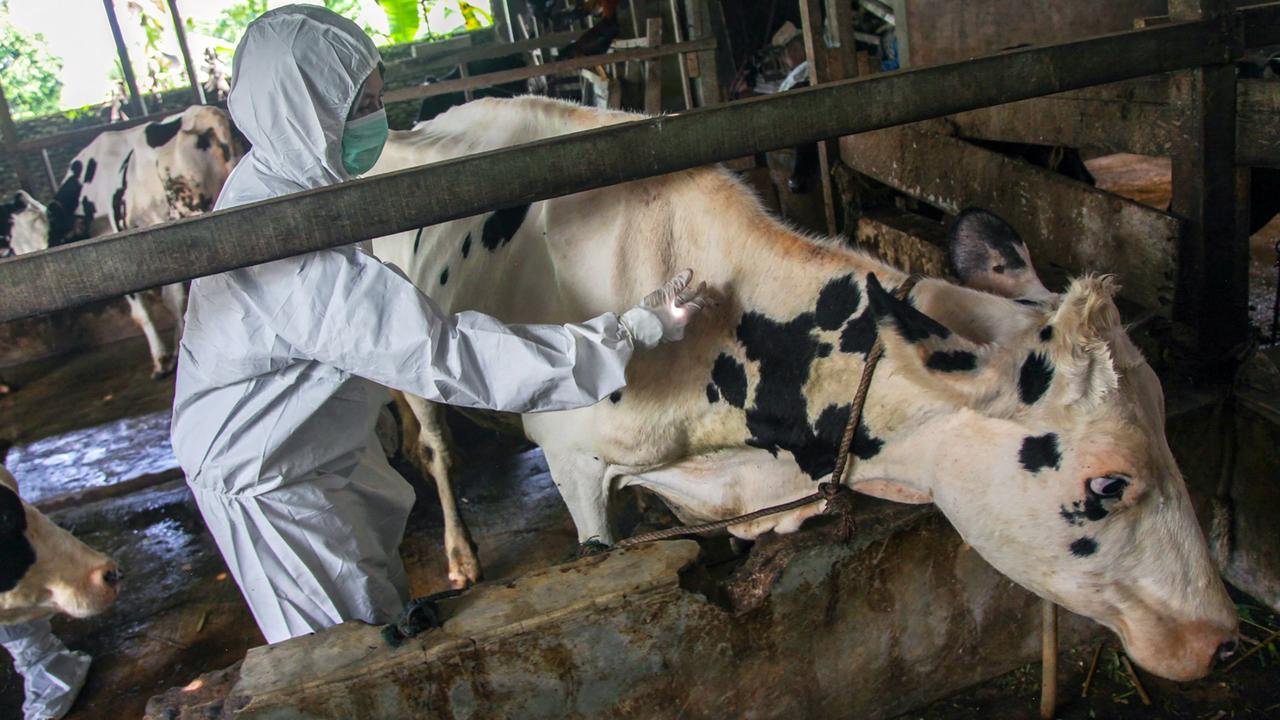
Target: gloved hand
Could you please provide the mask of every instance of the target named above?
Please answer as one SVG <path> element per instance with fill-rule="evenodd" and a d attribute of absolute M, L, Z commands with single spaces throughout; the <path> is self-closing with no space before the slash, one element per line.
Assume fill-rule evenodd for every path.
<path fill-rule="evenodd" d="M 644 298 L 640 304 L 623 314 L 619 320 L 631 335 L 637 346 L 644 348 L 652 348 L 662 341 L 673 342 L 683 338 L 685 328 L 696 314 L 712 302 L 704 281 L 695 287 L 690 287 L 692 269 L 686 269 L 660 288 Z"/>

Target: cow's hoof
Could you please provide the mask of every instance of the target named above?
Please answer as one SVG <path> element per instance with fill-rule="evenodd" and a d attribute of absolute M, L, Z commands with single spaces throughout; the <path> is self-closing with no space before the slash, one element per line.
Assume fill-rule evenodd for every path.
<path fill-rule="evenodd" d="M 382 637 L 392 647 L 398 647 L 407 639 L 427 631 L 441 627 L 443 623 L 438 605 L 438 601 L 458 596 L 461 590 L 450 590 L 409 601 L 397 622 L 382 627 Z"/>
<path fill-rule="evenodd" d="M 465 589 L 480 581 L 482 573 L 474 548 L 469 552 L 465 552 L 455 549 L 449 553 L 449 566 L 448 577 L 451 587 L 458 590 Z"/>

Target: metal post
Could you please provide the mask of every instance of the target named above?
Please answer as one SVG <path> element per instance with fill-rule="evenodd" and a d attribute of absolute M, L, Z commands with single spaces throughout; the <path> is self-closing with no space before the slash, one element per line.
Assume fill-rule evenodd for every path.
<path fill-rule="evenodd" d="M 176 37 L 193 94 L 193 98 L 197 104 L 203 105 L 207 103 L 203 88 L 199 81 L 190 53 L 181 17 L 177 7 L 177 0 L 168 0 L 168 5 L 173 21 Z"/>
<path fill-rule="evenodd" d="M 112 33 L 126 83 L 131 95 L 135 110 L 140 115 L 147 115 L 148 111 L 143 97 L 139 90 L 114 7 L 114 0 L 103 0 L 103 4 Z"/>
<path fill-rule="evenodd" d="M 1236 81 L 1234 64 L 1226 62 L 1178 72 L 1172 83 L 1172 100 L 1178 120 L 1174 125 L 1172 168 L 1173 178 L 1172 211 L 1187 221 L 1179 253 L 1175 316 L 1194 327 L 1200 356 L 1210 373 L 1248 338 L 1248 199 L 1246 174 L 1235 166 L 1236 122 Z M 1173 21 L 1221 17 L 1233 11 L 1230 0 L 1174 0 L 1169 4 Z"/>
<path fill-rule="evenodd" d="M 3 143 L 5 150 L 5 155 L 10 161 L 18 178 L 20 188 L 30 193 L 34 192 L 35 186 L 28 173 L 22 157 L 15 147 L 18 141 L 16 127 L 12 119 L 7 101 L 5 97 L 2 84 L 0 84 L 0 139 Z"/>

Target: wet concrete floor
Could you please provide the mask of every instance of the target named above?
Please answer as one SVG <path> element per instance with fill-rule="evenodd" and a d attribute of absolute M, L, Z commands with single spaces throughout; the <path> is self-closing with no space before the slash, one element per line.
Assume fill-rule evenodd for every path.
<path fill-rule="evenodd" d="M 175 480 L 140 492 L 53 512 L 50 517 L 92 546 L 113 555 L 127 573 L 118 603 L 104 614 L 87 620 L 55 619 L 54 629 L 71 648 L 89 652 L 96 660 L 71 719 L 140 717 L 149 697 L 241 659 L 248 648 L 263 642 L 182 480 Z M 0 401 L 0 439 L 14 444 L 6 463 L 17 476 L 24 496 L 46 498 L 78 489 L 96 487 L 176 467 L 166 438 L 173 380 L 151 381 L 145 343 L 138 338 L 71 356 L 4 371 L 1 376 L 18 390 Z M 549 477 L 540 451 L 485 431 L 458 429 L 466 439 L 457 464 L 461 510 L 471 529 L 487 577 L 506 577 L 563 560 L 576 549 L 574 526 Z M 399 466 L 419 492 L 402 549 L 415 596 L 447 589 L 441 516 L 434 486 L 415 477 L 411 468 Z M 6 654 L 0 652 L 0 718 L 21 717 L 22 685 Z"/>

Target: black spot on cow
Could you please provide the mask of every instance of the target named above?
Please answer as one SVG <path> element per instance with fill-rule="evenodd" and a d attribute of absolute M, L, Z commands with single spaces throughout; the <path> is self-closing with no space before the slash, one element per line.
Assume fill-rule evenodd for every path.
<path fill-rule="evenodd" d="M 146 125 L 144 132 L 146 140 L 149 146 L 153 148 L 157 148 L 166 144 L 178 133 L 181 128 L 181 117 L 163 122 L 153 122 Z"/>
<path fill-rule="evenodd" d="M 854 313 L 860 301 L 860 291 L 852 274 L 828 282 L 820 292 L 816 307 L 816 323 L 821 329 L 830 331 L 839 329 Z"/>
<path fill-rule="evenodd" d="M 53 247 L 87 237 L 90 218 L 86 220 L 76 214 L 80 208 L 82 191 L 81 174 L 84 168 L 79 161 L 73 161 L 70 166 L 68 175 L 58 189 L 53 199 L 47 207 L 47 216 L 49 220 L 49 245 Z"/>
<path fill-rule="evenodd" d="M 1071 553 L 1076 557 L 1087 557 L 1093 555 L 1097 550 L 1097 542 L 1091 538 L 1086 537 L 1082 537 L 1071 543 L 1070 548 Z"/>
<path fill-rule="evenodd" d="M 485 220 L 482 230 L 482 243 L 487 250 L 494 251 L 510 242 L 518 230 L 527 215 L 530 205 L 526 205 L 498 210 Z"/>
<path fill-rule="evenodd" d="M 961 372 L 974 370 L 977 366 L 977 358 L 974 353 L 960 350 L 954 351 L 937 351 L 930 354 L 926 361 L 926 367 L 932 370 L 943 372 Z"/>
<path fill-rule="evenodd" d="M 833 344 L 823 342 L 818 345 L 817 357 L 821 358 L 825 358 L 830 356 L 834 349 Z"/>
<path fill-rule="evenodd" d="M 0 555 L 0 592 L 7 592 L 15 588 L 28 569 L 35 563 L 36 557 L 34 550 L 25 534 L 27 523 L 24 509 L 17 495 L 7 487 L 0 486 L 0 548 L 4 548 Z"/>
<path fill-rule="evenodd" d="M 472 241 L 471 233 L 468 233 L 463 242 L 461 248 L 461 254 L 464 259 L 468 257 L 471 249 Z"/>
<path fill-rule="evenodd" d="M 85 223 L 90 224 L 97 213 L 96 206 L 89 198 L 85 197 L 81 199 L 81 215 L 84 219 Z"/>
<path fill-rule="evenodd" d="M 130 151 L 126 156 L 122 164 L 120 175 L 121 182 L 120 186 L 113 195 L 112 205 L 113 217 L 117 230 L 124 230 L 127 226 L 127 209 L 125 199 L 127 188 L 128 169 L 134 153 Z"/>
<path fill-rule="evenodd" d="M 896 298 L 882 287 L 874 273 L 867 275 L 867 292 L 871 308 L 877 318 L 891 318 L 903 339 L 911 343 L 919 342 L 934 336 L 944 339 L 950 336 L 950 330 L 925 314 L 917 310 L 908 302 Z"/>
<path fill-rule="evenodd" d="M 1019 454 L 1019 460 L 1022 466 L 1029 472 L 1036 473 L 1048 466 L 1058 470 L 1061 458 L 1058 447 L 1058 439 L 1056 433 L 1050 433 L 1040 436 L 1029 436 L 1023 439 Z"/>
<path fill-rule="evenodd" d="M 1035 403 L 1043 396 L 1050 386 L 1053 376 L 1053 366 L 1045 355 L 1034 351 L 1025 360 L 1020 370 L 1018 386 L 1019 397 L 1022 403 L 1029 405 Z"/>
<path fill-rule="evenodd" d="M 445 267 L 442 271 L 440 277 L 440 285 L 443 286 L 447 284 L 449 277 L 449 268 Z"/>
<path fill-rule="evenodd" d="M 212 148 L 214 141 L 215 133 L 213 128 L 208 128 L 197 135 L 196 144 L 197 149 L 204 151 L 207 151 Z"/>
<path fill-rule="evenodd" d="M 747 390 L 747 379 L 745 369 L 738 361 L 726 354 L 720 354 L 714 362 L 711 376 L 713 384 L 708 387 L 718 390 L 716 400 L 722 395 L 729 404 L 740 409 L 745 407 Z M 709 399 L 711 395 L 710 389 L 708 395 Z"/>
<path fill-rule="evenodd" d="M 1082 526 L 1086 520 L 1093 522 L 1100 521 L 1108 515 L 1108 511 L 1102 504 L 1100 498 L 1089 496 L 1082 500 L 1074 501 L 1070 510 L 1065 506 L 1060 506 L 1060 516 L 1071 526 Z"/>
<path fill-rule="evenodd" d="M 959 213 L 948 231 L 948 261 L 953 274 L 966 284 L 972 276 L 989 271 L 1002 272 L 1027 267 L 1019 250 L 1025 247 L 1018 234 L 1007 222 L 990 212 L 976 208 L 968 208 Z M 993 266 L 992 250 L 997 253 L 1001 261 Z"/>
<path fill-rule="evenodd" d="M 420 240 L 423 232 L 425 228 L 420 228 L 415 235 L 415 237 L 412 254 L 416 255 L 419 249 Z"/>
<path fill-rule="evenodd" d="M 85 168 L 83 182 L 86 184 L 92 182 L 96 174 L 97 164 L 96 159 L 90 157 Z"/>
<path fill-rule="evenodd" d="M 609 395 L 609 399 L 613 404 L 617 404 L 621 402 L 623 395 L 622 390 L 617 390 L 619 391 L 615 391 Z"/>
<path fill-rule="evenodd" d="M 874 313 L 868 308 L 860 315 L 849 322 L 841 333 L 839 348 L 844 353 L 858 353 L 866 356 L 870 351 L 877 337 L 877 330 Z"/>
<path fill-rule="evenodd" d="M 1053 335 L 1053 325 L 1047 325 L 1039 332 L 1039 339 L 1043 342 L 1048 342 L 1052 339 Z"/>
<path fill-rule="evenodd" d="M 706 394 L 709 404 L 716 404 L 721 398 L 720 393 L 715 383 L 709 382 L 706 386 Z"/>

